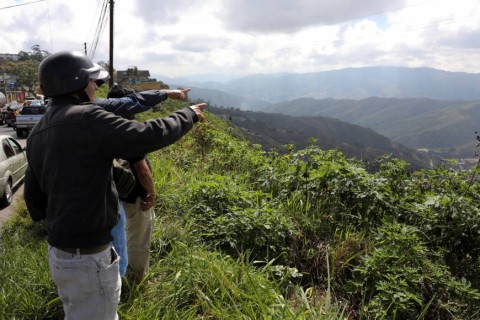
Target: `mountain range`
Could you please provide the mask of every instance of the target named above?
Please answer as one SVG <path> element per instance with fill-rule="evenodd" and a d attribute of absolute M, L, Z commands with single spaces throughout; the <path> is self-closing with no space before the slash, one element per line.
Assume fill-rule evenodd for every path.
<path fill-rule="evenodd" d="M 374 130 L 378 133 L 392 140 L 394 144 L 402 144 L 412 149 L 423 149 L 434 150 L 446 157 L 463 158 L 473 157 L 476 144 L 476 133 L 480 128 L 480 74 L 457 72 L 450 72 L 427 68 L 376 67 L 354 68 L 314 73 L 296 74 L 251 75 L 222 82 L 209 81 L 203 82 L 171 79 L 172 83 L 180 83 L 184 87 L 191 87 L 190 99 L 206 101 L 211 105 L 245 110 L 284 114 L 289 116 L 306 118 L 321 116 L 339 120 Z M 289 123 L 298 123 L 298 130 L 305 131 L 305 124 L 290 119 Z"/>
<path fill-rule="evenodd" d="M 200 83 L 197 79 L 190 81 L 186 77 L 181 80 L 170 79 L 168 83 L 176 83 L 184 86 L 221 91 L 235 97 L 240 97 L 247 100 L 274 103 L 304 98 L 325 99 L 325 98 L 358 100 L 373 97 L 396 98 L 427 98 L 441 100 L 460 100 L 465 101 L 480 100 L 480 74 L 460 72 L 451 72 L 428 68 L 382 67 L 367 67 L 363 68 L 349 68 L 337 70 L 312 73 L 255 74 L 222 82 L 209 81 Z M 256 110 L 254 106 L 249 106 L 246 101 L 244 109 Z"/>
<path fill-rule="evenodd" d="M 316 145 L 325 150 L 335 149 L 340 151 L 350 158 L 355 157 L 362 161 L 371 162 L 383 155 L 387 154 L 406 161 L 410 164 L 412 169 L 426 168 L 439 163 L 441 159 L 437 155 L 426 152 L 419 152 L 392 141 L 386 137 L 377 133 L 371 129 L 348 123 L 340 120 L 318 116 L 312 117 L 295 117 L 277 113 L 272 113 L 245 111 L 239 109 L 208 106 L 207 110 L 229 121 L 236 127 L 240 129 L 251 142 L 262 145 L 265 151 L 274 149 L 282 152 L 286 144 L 293 144 L 297 150 L 302 149 L 312 144 Z"/>
<path fill-rule="evenodd" d="M 274 104 L 264 108 L 264 112 L 273 112 L 296 116 L 324 116 L 339 119 L 354 124 L 370 128 L 394 141 L 415 149 L 427 148 L 452 157 L 461 158 L 473 156 L 476 143 L 476 133 L 480 128 L 480 100 L 474 101 L 459 101 L 424 99 L 411 98 L 407 99 L 370 97 L 366 99 L 358 100 L 343 100 L 325 99 L 319 100 L 307 98 Z"/>

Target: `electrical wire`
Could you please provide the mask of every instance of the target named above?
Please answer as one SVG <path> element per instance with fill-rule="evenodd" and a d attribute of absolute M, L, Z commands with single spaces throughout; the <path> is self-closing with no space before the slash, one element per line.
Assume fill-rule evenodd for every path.
<path fill-rule="evenodd" d="M 92 42 L 92 46 L 89 54 L 87 55 L 89 56 L 91 60 L 93 60 L 98 46 L 99 41 L 104 30 L 108 19 L 107 11 L 108 7 L 108 0 L 104 0 L 103 6 L 98 20 L 97 27 L 95 32 L 94 39 Z"/>
<path fill-rule="evenodd" d="M 89 56 L 92 60 L 95 55 L 101 35 L 105 26 L 106 14 L 107 6 L 107 2 L 108 1 L 104 0 L 102 10 L 101 8 L 100 16 L 97 23 L 97 27 L 94 36 L 93 41 L 92 39 L 91 49 L 89 53 Z"/>
<path fill-rule="evenodd" d="M 102 4 L 104 3 L 103 0 L 97 0 L 97 6 L 95 12 L 94 16 L 93 14 L 94 19 L 92 19 L 92 24 L 91 22 L 90 27 L 88 33 L 86 33 L 87 37 L 87 39 L 89 35 L 93 33 L 93 27 L 94 23 L 100 15 L 100 12 Z M 93 43 L 95 39 L 92 35 L 93 40 L 89 43 L 90 49 L 93 45 Z M 85 54 L 87 54 L 87 49 L 86 47 L 87 45 L 85 41 L 85 48 L 84 46 Z M 89 49 L 88 51 L 90 51 Z M 97 23 L 98 25 L 98 22 Z"/>
<path fill-rule="evenodd" d="M 25 3 L 18 4 L 4 7 L 1 7 L 0 10 L 12 8 L 22 6 L 36 3 L 46 1 L 44 0 L 40 0 L 36 1 Z"/>

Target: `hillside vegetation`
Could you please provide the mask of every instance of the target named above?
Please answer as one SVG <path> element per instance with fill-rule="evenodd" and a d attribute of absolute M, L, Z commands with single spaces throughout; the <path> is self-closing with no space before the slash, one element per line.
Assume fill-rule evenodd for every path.
<path fill-rule="evenodd" d="M 266 152 L 244 139 L 243 134 L 229 122 L 207 113 L 207 122 L 198 125 L 176 144 L 151 154 L 157 194 L 156 211 L 156 226 L 152 248 L 151 270 L 146 280 L 136 288 L 125 282 L 119 311 L 121 319 L 394 319 L 478 319 L 480 307 L 480 186 L 476 176 L 478 170 L 456 171 L 440 166 L 434 169 L 411 172 L 406 162 L 384 156 L 368 163 L 346 158 L 343 153 L 314 146 L 298 149 L 290 145 L 287 153 Z M 0 239 L 0 314 L 2 319 L 62 319 L 62 307 L 49 277 L 45 226 L 30 220 L 23 204 L 17 207 L 18 216 L 6 225 Z M 180 108 L 179 102 L 163 103 L 163 115 Z M 151 112 L 141 117 L 159 116 L 158 112 Z"/>
<path fill-rule="evenodd" d="M 427 99 L 404 99 L 371 97 L 366 99 L 358 100 L 345 100 L 323 99 L 319 100 L 307 98 L 275 104 L 264 108 L 265 112 L 281 113 L 292 116 L 322 116 L 334 118 L 364 127 L 370 128 L 396 142 L 401 143 L 410 148 L 426 148 L 438 151 L 451 157 L 472 157 L 475 144 L 475 132 L 479 130 L 480 116 L 480 101 L 447 101 Z"/>
<path fill-rule="evenodd" d="M 404 160 L 410 164 L 412 169 L 429 168 L 441 161 L 440 157 L 432 153 L 419 152 L 392 141 L 371 129 L 363 127 L 336 119 L 318 116 L 299 116 L 295 117 L 277 113 L 253 112 L 230 108 L 208 107 L 211 112 L 228 120 L 243 132 L 250 141 L 261 145 L 266 150 L 275 149 L 282 152 L 284 145 L 293 144 L 298 149 L 302 149 L 310 145 L 316 145 L 325 150 L 334 149 L 341 151 L 346 157 L 353 157 L 366 161 L 371 161 L 382 155 L 389 154 L 397 158 Z"/>
<path fill-rule="evenodd" d="M 475 136 L 480 118 L 480 74 L 457 72 L 449 72 L 426 68 L 380 67 L 350 68 L 338 70 L 298 74 L 292 73 L 251 75 L 222 83 L 210 82 L 189 82 L 183 78 L 183 86 L 196 87 L 191 93 L 191 98 L 206 101 L 213 105 L 246 110 L 279 113 L 297 117 L 325 116 L 337 119 L 364 127 L 370 128 L 394 141 L 412 149 L 427 148 L 448 158 L 463 159 L 472 157 L 475 144 Z"/>

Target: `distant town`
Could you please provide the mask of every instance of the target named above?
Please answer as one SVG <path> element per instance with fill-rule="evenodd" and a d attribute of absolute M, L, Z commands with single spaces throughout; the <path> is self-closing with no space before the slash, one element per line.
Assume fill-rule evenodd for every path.
<path fill-rule="evenodd" d="M 6 101 L 0 107 L 3 107 L 6 103 L 15 102 L 23 103 L 29 96 L 37 96 L 32 92 L 31 92 L 18 81 L 18 75 L 7 71 L 2 66 L 8 62 L 19 62 L 21 58 L 20 54 L 4 53 L 0 53 L 0 92 L 6 96 Z M 151 78 L 149 70 L 141 70 L 136 66 L 132 66 L 124 70 L 115 70 L 113 77 L 115 83 L 134 87 L 140 90 L 160 90 L 168 87 L 164 83 L 153 78 Z"/>

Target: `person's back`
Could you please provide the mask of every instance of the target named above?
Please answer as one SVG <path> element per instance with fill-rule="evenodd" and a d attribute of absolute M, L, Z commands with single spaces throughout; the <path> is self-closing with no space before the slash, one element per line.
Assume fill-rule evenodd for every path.
<path fill-rule="evenodd" d="M 112 164 L 109 158 L 114 153 L 114 149 L 108 150 L 107 146 L 106 123 L 114 124 L 116 117 L 93 105 L 74 105 L 72 99 L 52 98 L 51 105 L 38 124 L 32 131 L 27 141 L 27 156 L 33 160 L 30 165 L 41 185 L 42 190 L 48 193 L 48 215 L 45 220 L 49 231 L 49 244 L 65 247 L 86 247 L 98 245 L 110 241 L 110 230 L 116 223 L 118 206 L 116 202 L 116 191 L 112 184 L 111 171 Z M 66 216 L 63 212 L 70 212 Z"/>
<path fill-rule="evenodd" d="M 144 123 L 131 122 L 89 103 L 94 100 L 95 89 L 108 78 L 108 73 L 99 66 L 92 63 L 85 55 L 75 52 L 59 52 L 46 58 L 39 66 L 40 85 L 45 95 L 50 98 L 48 110 L 32 131 L 27 141 L 28 168 L 25 176 L 24 197 L 29 213 L 33 220 L 45 220 L 48 233 L 49 264 L 52 278 L 56 284 L 59 296 L 63 303 L 66 319 L 118 319 L 117 310 L 121 287 L 118 265 L 119 259 L 111 244 L 111 229 L 118 221 L 118 196 L 112 180 L 112 164 L 114 158 L 132 157 L 150 152 L 173 143 L 189 131 L 195 122 L 202 118 L 201 110 L 206 104 L 197 105 L 177 111 L 167 118 L 150 120 Z"/>

